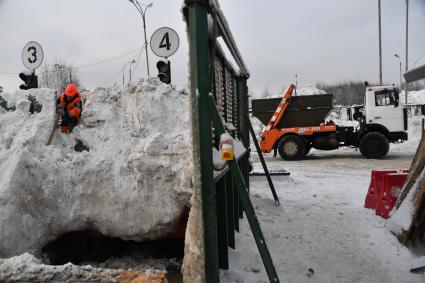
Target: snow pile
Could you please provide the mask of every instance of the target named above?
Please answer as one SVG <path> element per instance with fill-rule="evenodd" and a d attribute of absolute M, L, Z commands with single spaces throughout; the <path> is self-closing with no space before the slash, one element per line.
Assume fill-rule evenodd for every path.
<path fill-rule="evenodd" d="M 153 79 L 123 90 L 98 88 L 90 96 L 93 103 L 83 109 L 82 122 L 71 135 L 63 135 L 57 129 L 51 146 L 46 145 L 54 124 L 55 110 L 55 99 L 53 91 L 46 89 L 19 91 L 12 95 L 4 95 L 10 105 L 16 105 L 16 111 L 0 111 L 0 256 L 10 256 L 28 252 L 38 256 L 42 247 L 64 233 L 92 229 L 109 236 L 138 241 L 159 238 L 172 232 L 177 228 L 181 215 L 188 206 L 192 188 L 192 152 L 189 114 L 189 96 L 183 91 L 178 91 Z M 28 99 L 30 93 L 42 106 L 41 112 L 32 114 L 28 111 L 30 106 Z M 73 149 L 79 139 L 90 151 L 77 152 Z"/>
<path fill-rule="evenodd" d="M 305 96 L 310 95 L 325 94 L 327 93 L 323 90 L 321 90 L 314 86 L 310 84 L 307 84 L 307 85 L 301 88 L 296 88 L 298 89 L 294 90 L 292 95 L 295 96 Z M 287 88 L 285 88 L 282 92 L 282 93 L 270 95 L 265 97 L 265 99 L 272 98 L 283 98 L 283 94 L 287 91 Z"/>
<path fill-rule="evenodd" d="M 421 89 L 423 90 L 415 91 L 409 91 L 408 94 L 408 103 L 411 104 L 425 104 L 425 89 Z M 400 94 L 400 100 L 403 104 L 405 101 L 405 93 L 403 90 Z"/>
<path fill-rule="evenodd" d="M 415 210 L 415 196 L 419 190 L 424 184 L 423 183 L 425 179 L 425 170 L 423 170 L 416 180 L 406 197 L 400 205 L 397 210 L 392 210 L 391 215 L 389 219 L 386 223 L 386 227 L 396 235 L 402 235 L 404 232 L 409 230 Z"/>
<path fill-rule="evenodd" d="M 148 282 L 141 280 L 148 278 L 155 282 L 162 282 L 165 276 L 165 271 L 149 270 L 144 270 L 142 275 L 138 270 L 128 269 L 119 269 L 97 268 L 90 265 L 82 266 L 78 266 L 68 263 L 64 265 L 54 266 L 42 264 L 39 260 L 29 253 L 24 254 L 6 259 L 0 259 L 0 278 L 8 282 L 128 282 L 132 280 L 143 282 Z"/>
<path fill-rule="evenodd" d="M 309 84 L 305 86 L 296 90 L 296 95 L 299 96 L 316 95 L 321 94 L 325 94 L 327 93 L 323 90 L 321 90 L 316 87 L 312 85 Z"/>

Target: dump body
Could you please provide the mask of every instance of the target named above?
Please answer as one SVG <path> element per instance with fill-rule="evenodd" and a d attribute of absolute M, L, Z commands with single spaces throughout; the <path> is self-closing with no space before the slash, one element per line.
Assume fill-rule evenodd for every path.
<path fill-rule="evenodd" d="M 276 128 L 306 127 L 304 126 L 319 126 L 326 118 L 332 109 L 332 94 L 324 94 L 322 95 L 296 96 L 292 97 L 288 107 Z M 252 115 L 260 120 L 265 125 L 267 125 L 277 108 L 282 99 L 283 98 L 273 98 L 269 99 L 258 99 L 252 100 Z"/>

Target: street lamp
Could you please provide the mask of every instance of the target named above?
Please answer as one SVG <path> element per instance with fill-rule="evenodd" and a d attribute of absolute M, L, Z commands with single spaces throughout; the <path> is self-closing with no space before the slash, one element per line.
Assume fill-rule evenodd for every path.
<path fill-rule="evenodd" d="M 406 54 L 405 68 L 406 72 L 408 71 L 408 29 L 409 7 L 409 0 L 406 0 L 406 44 L 405 50 Z M 408 98 L 408 83 L 409 82 L 405 81 L 405 104 L 407 104 Z"/>
<path fill-rule="evenodd" d="M 129 63 L 130 65 L 130 81 L 131 79 L 131 64 L 136 62 L 134 59 L 133 60 L 125 63 L 123 67 L 123 75 L 122 80 L 123 86 L 124 88 L 125 83 L 124 78 L 124 74 L 125 68 Z"/>
<path fill-rule="evenodd" d="M 147 46 L 148 46 L 147 40 L 146 29 L 145 19 L 146 11 L 147 9 L 153 6 L 153 2 L 147 5 L 142 4 L 145 6 L 144 10 L 138 1 L 136 0 L 129 0 L 129 2 L 133 3 L 137 10 L 138 10 L 142 17 L 143 23 L 144 32 L 145 44 L 145 48 L 147 67 L 147 71 L 148 77 L 150 77 L 149 66 L 148 54 L 148 50 Z"/>
<path fill-rule="evenodd" d="M 399 63 L 400 69 L 399 68 L 400 72 L 400 90 L 402 87 L 402 64 L 401 59 L 398 54 L 395 54 L 393 55 L 399 59 Z"/>
<path fill-rule="evenodd" d="M 378 0 L 378 13 L 379 37 L 379 83 L 382 87 L 383 82 L 382 81 L 382 45 L 381 26 L 381 0 Z"/>

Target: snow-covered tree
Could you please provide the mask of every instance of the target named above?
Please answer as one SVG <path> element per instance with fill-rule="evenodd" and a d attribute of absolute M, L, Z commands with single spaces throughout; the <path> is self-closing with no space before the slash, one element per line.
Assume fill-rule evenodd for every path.
<path fill-rule="evenodd" d="M 40 78 L 40 86 L 57 90 L 60 92 L 64 90 L 69 83 L 73 83 L 80 87 L 80 82 L 78 73 L 76 69 L 70 64 L 64 62 L 63 60 L 58 59 L 53 63 L 45 63 L 42 67 Z"/>

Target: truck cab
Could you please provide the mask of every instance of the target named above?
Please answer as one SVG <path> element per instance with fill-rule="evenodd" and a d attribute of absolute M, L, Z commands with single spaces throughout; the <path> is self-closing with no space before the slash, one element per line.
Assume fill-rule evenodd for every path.
<path fill-rule="evenodd" d="M 380 132 L 385 135 L 390 142 L 401 142 L 407 139 L 407 114 L 399 98 L 399 92 L 397 88 L 393 86 L 366 86 L 364 102 L 364 108 L 365 116 L 363 119 L 363 123 L 362 127 L 365 131 L 369 131 L 371 127 L 376 131 Z M 381 127 L 381 131 L 377 129 Z"/>

